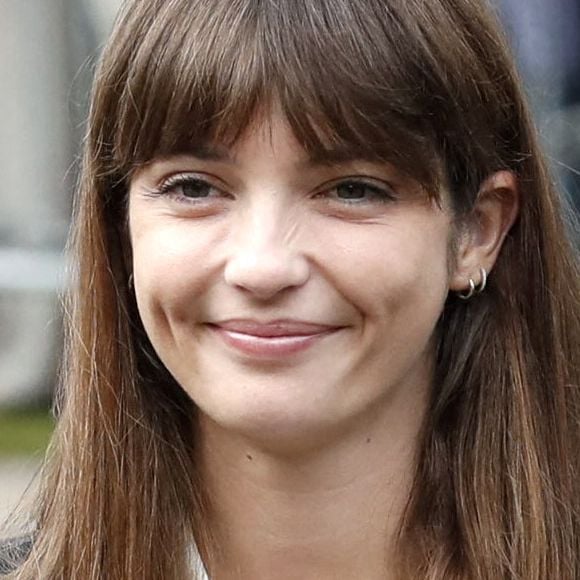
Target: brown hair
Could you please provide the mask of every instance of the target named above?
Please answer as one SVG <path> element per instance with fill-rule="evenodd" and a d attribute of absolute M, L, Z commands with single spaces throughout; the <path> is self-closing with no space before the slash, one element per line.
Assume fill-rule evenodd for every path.
<path fill-rule="evenodd" d="M 58 406 L 60 416 L 47 465 L 34 548 L 18 578 L 187 578 L 187 548 L 195 541 L 210 568 L 215 547 L 207 523 L 210 509 L 193 461 L 196 408 L 152 352 L 127 283 L 127 248 L 123 245 L 128 181 L 135 168 L 157 156 L 186 151 L 194 142 L 217 141 L 233 144 L 262 109 L 275 102 L 281 106 L 299 142 L 313 155 L 322 154 L 329 144 L 358 152 L 362 157 L 389 161 L 423 184 L 434 197 L 446 186 L 458 219 L 469 219 L 483 178 L 502 168 L 517 174 L 521 198 L 520 215 L 505 242 L 485 293 L 466 303 L 450 295 L 440 321 L 437 371 L 414 484 L 400 529 L 401 577 L 434 580 L 468 579 L 573 580 L 580 577 L 579 474 L 579 269 L 562 221 L 560 203 L 545 167 L 521 88 L 496 20 L 482 2 L 473 0 L 331 0 L 131 0 L 125 3 L 97 72 L 70 248 L 75 266 L 67 310 L 66 350 Z"/>

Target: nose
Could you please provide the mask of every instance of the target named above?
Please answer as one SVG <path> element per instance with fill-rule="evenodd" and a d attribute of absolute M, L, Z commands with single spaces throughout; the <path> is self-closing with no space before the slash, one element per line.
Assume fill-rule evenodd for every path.
<path fill-rule="evenodd" d="M 295 229 L 290 228 L 282 215 L 277 217 L 271 213 L 258 212 L 244 219 L 237 231 L 238 235 L 232 241 L 232 247 L 225 268 L 224 276 L 227 284 L 250 293 L 260 300 L 268 300 L 285 290 L 302 286 L 310 277 L 310 266 L 307 258 L 299 248 Z"/>

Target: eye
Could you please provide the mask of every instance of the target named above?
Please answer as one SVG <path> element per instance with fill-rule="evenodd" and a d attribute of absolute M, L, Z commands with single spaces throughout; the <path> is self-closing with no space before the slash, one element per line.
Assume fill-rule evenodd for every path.
<path fill-rule="evenodd" d="M 191 174 L 181 174 L 172 176 L 165 180 L 153 194 L 170 196 L 179 201 L 196 203 L 206 201 L 223 195 L 223 192 L 206 179 L 197 175 Z"/>
<path fill-rule="evenodd" d="M 348 179 L 335 184 L 328 188 L 321 194 L 329 198 L 347 204 L 382 203 L 394 200 L 396 196 L 391 188 L 386 184 L 371 183 L 361 179 Z"/>
<path fill-rule="evenodd" d="M 198 179 L 189 179 L 182 182 L 179 187 L 184 197 L 195 199 L 208 197 L 211 193 L 212 187 L 209 183 Z"/>

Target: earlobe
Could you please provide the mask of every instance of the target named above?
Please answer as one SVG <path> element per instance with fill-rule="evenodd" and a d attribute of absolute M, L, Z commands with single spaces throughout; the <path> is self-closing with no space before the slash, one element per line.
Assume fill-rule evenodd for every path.
<path fill-rule="evenodd" d="M 450 282 L 450 289 L 461 293 L 464 298 L 481 291 L 485 284 L 485 279 L 493 268 L 507 234 L 517 218 L 519 207 L 519 194 L 516 175 L 512 172 L 505 170 L 494 173 L 482 183 L 475 206 L 457 245 L 457 251 L 454 270 Z"/>

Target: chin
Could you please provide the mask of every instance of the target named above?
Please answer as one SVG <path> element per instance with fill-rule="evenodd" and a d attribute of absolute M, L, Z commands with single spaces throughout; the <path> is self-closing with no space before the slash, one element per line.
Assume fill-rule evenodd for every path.
<path fill-rule="evenodd" d="M 330 437 L 330 433 L 337 430 L 337 425 L 329 417 L 314 413 L 311 405 L 305 405 L 305 401 L 297 401 L 294 406 L 286 400 L 284 404 L 276 404 L 272 401 L 259 401 L 257 397 L 252 397 L 252 405 L 233 406 L 231 400 L 217 410 L 200 406 L 202 413 L 201 420 L 206 428 L 218 430 L 225 436 L 243 439 L 249 445 L 269 453 L 282 454 L 290 454 L 305 453 L 319 446 Z"/>

